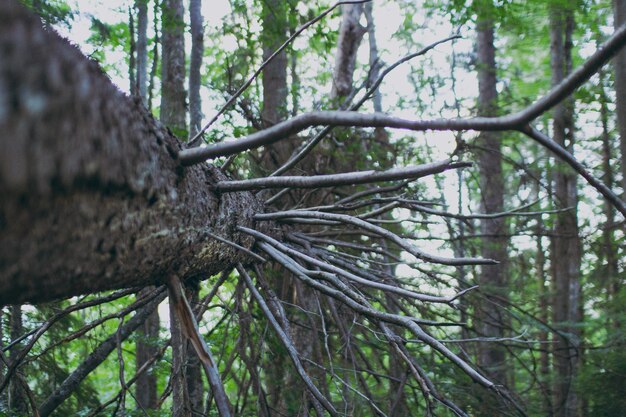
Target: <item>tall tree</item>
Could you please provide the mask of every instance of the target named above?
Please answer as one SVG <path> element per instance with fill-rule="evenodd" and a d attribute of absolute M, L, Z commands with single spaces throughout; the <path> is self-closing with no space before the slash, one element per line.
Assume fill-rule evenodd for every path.
<path fill-rule="evenodd" d="M 363 13 L 363 4 L 346 4 L 342 6 L 342 20 L 339 32 L 338 43 L 335 56 L 335 63 L 333 71 L 333 84 L 331 94 L 331 98 L 335 99 L 347 96 L 353 90 L 353 77 L 357 59 L 357 52 L 361 43 L 362 38 L 367 31 L 360 23 L 360 19 Z"/>
<path fill-rule="evenodd" d="M 580 322 L 580 279 L 581 251 L 578 227 L 577 208 L 578 198 L 577 194 L 576 175 L 564 164 L 557 161 L 554 172 L 554 198 L 558 207 L 566 210 L 557 214 L 553 232 L 551 259 L 553 290 L 553 321 L 561 332 L 556 338 L 554 349 L 554 363 L 556 374 L 554 397 L 555 416 L 573 417 L 578 415 L 579 407 L 574 385 L 579 360 L 578 347 L 580 331 L 576 323 Z M 560 3 L 550 9 L 551 66 L 552 72 L 552 85 L 557 85 L 571 72 L 574 23 L 574 14 L 571 8 Z M 559 145 L 573 153 L 575 125 L 574 120 L 574 102 L 569 99 L 553 108 L 553 138 Z"/>
<path fill-rule="evenodd" d="M 185 66 L 184 43 L 184 10 L 182 0 L 165 0 L 162 7 L 162 58 L 161 121 L 180 137 L 187 137 L 186 116 Z M 195 353 L 190 351 L 188 343 L 181 330 L 181 324 L 172 304 L 170 306 L 170 318 L 172 362 L 171 384 L 173 389 L 172 408 L 172 416 L 177 417 L 191 417 L 194 413 L 201 412 L 197 408 L 199 365 L 195 359 Z"/>
<path fill-rule="evenodd" d="M 21 378 L 15 378 L 10 382 L 8 397 L 8 410 L 17 415 L 26 415 L 29 409 L 27 397 L 23 387 Z M 12 342 L 14 342 L 23 335 L 24 331 L 23 326 L 22 309 L 22 305 L 11 305 L 9 311 L 10 312 L 9 321 L 10 337 Z M 21 343 L 15 343 L 9 351 L 9 359 L 12 361 L 17 360 L 21 346 Z"/>
<path fill-rule="evenodd" d="M 148 75 L 147 68 L 148 60 L 147 37 L 148 15 L 148 0 L 135 0 L 135 8 L 137 12 L 136 68 L 135 83 L 131 91 L 140 97 L 145 106 L 149 106 L 147 93 L 148 83 Z M 158 353 L 159 322 L 159 312 L 155 310 L 138 329 L 138 336 L 136 340 L 136 369 L 140 369 Z M 136 383 L 135 394 L 138 407 L 147 410 L 156 409 L 158 405 L 157 386 L 157 379 L 153 366 L 140 375 Z M 153 291 L 155 287 L 151 286 L 139 292 L 137 296 L 141 297 Z"/>
<path fill-rule="evenodd" d="M 502 338 L 505 334 L 505 320 L 498 298 L 507 298 L 507 246 L 508 242 L 505 217 L 484 219 L 480 221 L 481 239 L 481 253 L 488 257 L 499 261 L 498 265 L 482 267 L 477 280 L 488 299 L 478 307 L 479 331 L 485 337 Z M 498 115 L 497 74 L 495 55 L 496 51 L 494 43 L 494 7 L 492 1 L 483 1 L 478 11 L 477 29 L 477 58 L 476 62 L 479 82 L 478 109 L 479 116 L 493 117 Z M 501 135 L 496 132 L 482 132 L 476 142 L 480 177 L 481 209 L 482 213 L 498 213 L 504 211 L 504 197 L 505 193 L 502 169 L 501 144 Z M 506 383 L 507 369 L 505 350 L 500 344 L 479 344 L 479 365 L 501 383 Z"/>
<path fill-rule="evenodd" d="M 185 55 L 184 40 L 184 12 L 182 0 L 163 0 L 161 17 L 162 21 L 162 73 L 161 80 L 162 86 L 161 97 L 160 120 L 180 137 L 186 137 L 187 130 L 186 125 Z"/>
<path fill-rule="evenodd" d="M 192 41 L 191 50 L 189 74 L 189 104 L 190 122 L 189 137 L 193 138 L 202 127 L 202 114 L 200 93 L 201 81 L 201 71 L 202 61 L 204 54 L 204 36 L 203 17 L 201 13 L 202 0 L 190 0 L 190 8 L 189 6 L 191 37 Z"/>
<path fill-rule="evenodd" d="M 622 49 L 616 56 L 613 61 L 615 77 L 616 106 L 617 124 L 620 138 L 621 160 L 622 186 L 623 193 L 626 195 L 626 51 Z M 616 30 L 621 26 L 626 23 L 626 0 L 613 0 L 614 20 L 614 26 Z"/>
<path fill-rule="evenodd" d="M 147 89 L 148 85 L 148 72 L 147 68 L 148 64 L 148 45 L 147 38 L 148 16 L 148 6 L 149 0 L 135 0 L 135 7 L 137 11 L 137 24 L 136 57 L 136 76 L 137 92 L 145 104 L 147 105 L 148 99 Z"/>

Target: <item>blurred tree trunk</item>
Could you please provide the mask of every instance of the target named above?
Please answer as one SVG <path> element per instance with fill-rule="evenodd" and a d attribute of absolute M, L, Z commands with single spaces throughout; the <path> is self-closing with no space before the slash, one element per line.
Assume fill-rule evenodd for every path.
<path fill-rule="evenodd" d="M 148 87 L 147 79 L 148 75 L 147 68 L 148 55 L 147 48 L 148 4 L 148 0 L 135 0 L 135 7 L 137 10 L 137 30 L 136 53 L 136 85 L 137 92 L 146 107 L 148 102 L 147 85 Z"/>
<path fill-rule="evenodd" d="M 189 10 L 192 42 L 189 75 L 189 105 L 190 117 L 189 136 L 190 140 L 202 127 L 202 116 L 200 91 L 201 83 L 201 69 L 204 52 L 204 41 L 203 17 L 201 13 L 202 0 L 190 0 Z M 199 415 L 203 410 L 203 402 L 204 392 L 202 378 L 202 367 L 200 361 L 191 344 L 187 343 L 186 379 L 191 408 L 193 415 Z M 188 300 L 192 306 L 199 300 L 199 284 L 195 282 L 186 288 Z"/>
<path fill-rule="evenodd" d="M 261 112 L 262 126 L 269 127 L 283 120 L 288 116 L 287 109 L 288 90 L 287 81 L 287 75 L 288 59 L 286 50 L 282 50 L 262 71 L 263 99 Z M 289 27 L 287 16 L 288 3 L 281 0 L 268 0 L 263 2 L 262 15 L 262 28 L 261 39 L 263 47 L 263 61 L 268 58 L 286 41 Z M 261 156 L 261 169 L 272 172 L 288 159 L 295 147 L 295 141 L 284 141 L 269 146 L 268 145 Z"/>
<path fill-rule="evenodd" d="M 8 405 L 10 412 L 17 416 L 26 415 L 29 409 L 28 403 L 28 399 L 19 379 L 14 375 L 9 384 Z M 21 305 L 11 305 L 9 308 L 9 320 L 10 340 L 14 341 L 24 334 Z M 9 359 L 13 361 L 18 354 L 22 346 L 21 343 L 17 343 L 9 349 Z M 21 372 L 20 370 L 16 370 L 16 372 Z"/>
<path fill-rule="evenodd" d="M 614 68 L 616 100 L 616 105 L 617 125 L 620 137 L 621 161 L 622 183 L 622 189 L 626 196 L 626 49 L 622 49 L 616 56 L 613 61 Z M 614 26 L 616 29 L 626 23 L 626 0 L 613 0 L 614 18 Z"/>
<path fill-rule="evenodd" d="M 201 13 L 202 0 L 190 0 L 190 24 L 192 44 L 191 49 L 189 77 L 189 103 L 190 119 L 189 138 L 194 137 L 196 133 L 202 129 L 202 115 L 200 91 L 201 83 L 201 69 L 204 50 L 204 44 L 203 40 L 204 34 L 203 21 L 203 17 Z"/>
<path fill-rule="evenodd" d="M 615 302 L 619 289 L 619 256 L 617 250 L 615 236 L 615 210 L 612 204 L 607 200 L 604 201 L 604 212 L 606 219 L 603 229 L 603 246 L 600 256 L 604 257 L 606 268 L 604 274 L 606 282 L 604 283 L 607 291 L 609 302 Z M 609 124 L 610 112 L 608 106 L 609 100 L 604 89 L 605 72 L 600 70 L 600 86 L 601 90 L 600 103 L 600 111 L 602 130 L 602 156 L 603 180 L 607 187 L 612 188 L 615 182 L 612 166 L 612 141 Z M 617 324 L 609 315 L 609 320 L 611 320 L 613 325 Z"/>
<path fill-rule="evenodd" d="M 185 64 L 184 31 L 185 27 L 183 15 L 184 11 L 182 0 L 164 0 L 162 7 L 162 82 L 160 120 L 178 136 L 182 138 L 187 137 L 186 116 Z"/>
<path fill-rule="evenodd" d="M 147 33 L 148 17 L 147 12 L 148 0 L 135 0 L 135 7 L 137 11 L 137 38 L 135 50 L 136 54 L 136 65 L 135 78 L 132 92 L 140 97 L 144 105 L 148 106 L 147 85 Z M 139 369 L 158 352 L 159 322 L 158 310 L 154 310 L 137 330 L 138 335 L 136 343 L 136 369 Z M 153 367 L 144 372 L 138 379 L 136 383 L 135 396 L 139 407 L 148 410 L 157 409 L 157 382 Z M 151 286 L 139 291 L 138 298 L 153 291 L 155 287 Z"/>
<path fill-rule="evenodd" d="M 186 118 L 185 65 L 184 32 L 185 26 L 183 18 L 184 11 L 182 0 L 164 0 L 162 7 L 162 62 L 161 121 L 180 137 L 187 137 Z M 170 320 L 172 359 L 171 385 L 173 389 L 172 408 L 172 416 L 177 417 L 191 417 L 193 413 L 188 383 L 188 378 L 192 381 L 194 374 L 189 374 L 188 361 L 190 357 L 188 350 L 188 344 L 181 330 L 178 319 L 172 305 L 170 305 Z"/>
<path fill-rule="evenodd" d="M 130 95 L 134 96 L 138 96 L 138 88 L 136 72 L 136 54 L 135 24 L 135 20 L 133 12 L 133 9 L 129 7 L 128 11 L 129 19 L 129 38 L 130 42 L 129 53 L 129 89 Z"/>
<path fill-rule="evenodd" d="M 363 10 L 363 4 L 346 4 L 342 6 L 342 21 L 339 33 L 338 42 L 333 73 L 333 85 L 331 93 L 331 98 L 336 99 L 349 95 L 353 88 L 353 76 L 356 63 L 357 53 L 363 37 L 367 30 L 359 23 Z"/>
<path fill-rule="evenodd" d="M 483 257 L 500 261 L 498 265 L 482 267 L 477 280 L 487 300 L 478 307 L 478 327 L 480 336 L 498 338 L 505 336 L 506 321 L 498 298 L 508 298 L 506 273 L 507 263 L 507 248 L 508 242 L 505 217 L 493 219 L 484 219 L 480 221 L 480 227 L 483 237 L 481 241 L 481 253 Z M 498 111 L 496 83 L 497 79 L 495 55 L 494 34 L 493 5 L 490 3 L 483 8 L 483 15 L 478 16 L 477 29 L 477 68 L 479 85 L 478 108 L 478 116 L 496 116 Z M 477 152 L 481 194 L 481 213 L 495 213 L 504 211 L 504 199 L 505 191 L 503 182 L 500 134 L 493 132 L 481 132 L 476 143 L 479 148 Z M 497 343 L 479 343 L 478 356 L 479 364 L 497 383 L 507 384 L 507 369 L 505 349 Z"/>
<path fill-rule="evenodd" d="M 136 354 L 136 369 L 140 369 L 143 365 L 156 355 L 158 351 L 158 343 L 160 324 L 158 309 L 151 313 L 143 324 L 137 329 Z M 148 410 L 156 409 L 158 400 L 157 391 L 157 379 L 152 366 L 140 375 L 135 384 L 135 397 L 139 407 Z M 152 292 L 156 288 L 153 286 L 145 288 L 138 293 L 138 299 Z"/>
<path fill-rule="evenodd" d="M 557 160 L 554 175 L 554 196 L 558 208 L 569 208 L 570 210 L 556 214 L 551 257 L 553 280 L 553 323 L 563 334 L 556 337 L 554 349 L 555 383 L 553 391 L 555 396 L 554 403 L 555 415 L 561 417 L 573 417 L 579 415 L 578 401 L 573 384 L 577 371 L 579 359 L 577 346 L 580 331 L 576 325 L 581 320 L 580 307 L 580 264 L 581 253 L 577 217 L 577 200 L 576 175 L 563 163 Z M 572 36 L 574 28 L 574 13 L 568 9 L 554 7 L 550 13 L 552 85 L 557 85 L 571 72 L 572 62 Z M 574 147 L 574 132 L 573 101 L 569 99 L 553 108 L 553 135 L 556 142 L 573 153 Z"/>

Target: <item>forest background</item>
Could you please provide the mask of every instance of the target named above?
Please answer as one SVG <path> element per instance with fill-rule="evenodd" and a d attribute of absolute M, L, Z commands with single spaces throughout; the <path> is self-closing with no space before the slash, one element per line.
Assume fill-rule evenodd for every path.
<path fill-rule="evenodd" d="M 451 159 L 428 173 L 395 175 L 392 184 L 334 183 L 330 188 L 283 184 L 277 189 L 263 184 L 255 198 L 265 202 L 266 218 L 280 223 L 282 238 L 262 229 L 253 250 L 261 259 L 231 262 L 186 280 L 184 293 L 215 367 L 202 372 L 204 362 L 176 310 L 175 291 L 161 277 L 146 285 L 117 285 L 115 292 L 88 291 L 89 286 L 45 296 L 6 291 L 0 313 L 0 415 L 299 415 L 445 415 L 620 416 L 626 408 L 626 383 L 624 263 L 624 211 L 602 193 L 527 132 L 460 129 L 417 131 L 395 130 L 390 122 L 324 130 L 318 121 L 276 143 L 210 161 L 229 179 L 243 180 L 243 190 L 259 190 L 244 180 L 284 174 L 312 177 L 353 171 L 386 170 Z M 377 1 L 334 6 L 327 2 L 260 0 L 212 2 L 193 0 L 95 2 L 51 0 L 23 1 L 40 19 L 46 31 L 59 31 L 100 65 L 112 82 L 146 108 L 192 151 L 246 137 L 304 113 L 336 109 L 383 113 L 413 120 L 495 117 L 522 111 L 588 61 L 626 18 L 626 0 Z M 583 170 L 621 197 L 626 185 L 626 53 L 619 54 L 571 95 L 535 117 L 534 125 L 582 163 Z M 311 277 L 332 283 L 360 307 L 311 283 Z M 0 276 L 5 282 L 29 273 L 11 270 L 11 255 L 5 255 Z M 282 167 L 318 136 L 322 142 L 288 170 Z M 412 317 L 428 334 L 402 327 L 402 320 L 374 314 L 373 310 L 397 317 Z M 9 211 L 3 205 L 2 245 L 10 243 Z M 333 268 L 334 279 L 322 265 L 290 253 L 295 247 Z M 409 243 L 407 247 L 381 235 L 372 225 Z M 203 128 L 214 115 L 220 115 L 205 133 Z M 293 35 L 281 52 L 271 55 Z M 229 193 L 223 178 L 220 192 Z M 68 121 L 81 116 L 67 112 Z"/>

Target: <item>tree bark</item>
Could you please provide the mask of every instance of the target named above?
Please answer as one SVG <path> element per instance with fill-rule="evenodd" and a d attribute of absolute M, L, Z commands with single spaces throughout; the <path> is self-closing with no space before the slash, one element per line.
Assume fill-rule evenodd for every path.
<path fill-rule="evenodd" d="M 136 344 L 136 369 L 140 369 L 146 363 L 152 359 L 158 352 L 158 343 L 160 324 L 158 310 L 155 310 L 149 315 L 144 323 L 137 330 L 138 336 Z M 156 409 L 158 405 L 157 386 L 157 378 L 152 367 L 140 375 L 136 381 L 135 396 L 139 408 L 150 410 Z M 153 285 L 144 289 L 138 293 L 139 298 L 148 294 L 154 290 Z"/>
<path fill-rule="evenodd" d="M 184 12 L 182 0 L 164 0 L 162 6 L 162 76 L 161 81 L 162 85 L 160 118 L 161 122 L 171 129 L 179 138 L 187 138 L 186 112 L 185 69 L 184 24 Z"/>
<path fill-rule="evenodd" d="M 330 97 L 335 99 L 347 96 L 352 91 L 353 85 L 353 76 L 356 64 L 357 52 L 363 37 L 367 30 L 359 23 L 363 10 L 363 4 L 346 4 L 342 6 L 342 21 L 339 33 L 337 51 L 335 57 L 335 64 L 333 72 L 333 85 Z"/>
<path fill-rule="evenodd" d="M 578 402 L 573 383 L 579 362 L 577 344 L 580 332 L 574 324 L 580 321 L 579 303 L 580 295 L 580 265 L 581 259 L 580 241 L 578 236 L 576 175 L 562 162 L 557 162 L 554 177 L 554 197 L 559 208 L 570 208 L 570 210 L 557 214 L 554 229 L 551 258 L 553 278 L 553 319 L 554 325 L 569 336 L 558 335 L 554 349 L 554 364 L 556 375 L 554 390 L 555 416 L 570 417 L 578 415 Z M 557 86 L 571 70 L 572 36 L 574 26 L 572 10 L 553 8 L 550 14 L 552 84 Z M 556 142 L 573 153 L 574 135 L 573 102 L 570 98 L 553 109 L 553 137 Z"/>
<path fill-rule="evenodd" d="M 23 388 L 19 377 L 14 374 L 9 383 L 8 408 L 11 413 L 15 413 L 17 415 L 25 415 L 28 411 L 28 400 Z M 11 342 L 22 336 L 24 332 L 23 328 L 22 311 L 21 305 L 11 305 L 9 309 L 10 313 L 9 320 L 9 327 Z M 21 347 L 21 343 L 18 343 L 9 350 L 9 360 L 14 361 L 18 355 Z"/>
<path fill-rule="evenodd" d="M 190 25 L 192 41 L 189 76 L 189 98 L 190 120 L 189 138 L 194 137 L 198 131 L 202 130 L 202 116 L 200 92 L 201 82 L 201 68 L 204 51 L 204 44 L 203 39 L 204 35 L 203 22 L 203 18 L 201 12 L 201 0 L 190 0 Z"/>
<path fill-rule="evenodd" d="M 42 301 L 111 289 L 152 285 L 174 272 L 183 278 L 209 276 L 247 258 L 243 253 L 210 237 L 208 231 L 250 248 L 253 240 L 236 232 L 234 224 L 252 225 L 251 216 L 262 207 L 250 193 L 235 193 L 219 196 L 210 191 L 210 184 L 227 178 L 218 170 L 206 164 L 184 169 L 179 166 L 176 156 L 182 144 L 147 113 L 141 104 L 123 95 L 97 67 L 74 47 L 51 32 L 43 30 L 39 21 L 14 1 L 0 2 L 0 86 L 0 149 L 0 248 L 0 304 Z"/>
<path fill-rule="evenodd" d="M 135 7 L 137 10 L 137 23 L 136 60 L 136 80 L 137 90 L 139 95 L 143 101 L 144 105 L 148 106 L 148 99 L 147 88 L 148 84 L 147 79 L 148 75 L 147 68 L 148 54 L 147 49 L 148 3 L 149 0 L 135 0 Z"/>
<path fill-rule="evenodd" d="M 615 111 L 617 116 L 617 123 L 620 139 L 621 160 L 622 188 L 624 194 L 626 197 L 626 50 L 622 49 L 616 56 L 613 61 L 615 81 L 616 103 Z M 626 22 L 626 0 L 613 0 L 614 18 L 614 27 L 617 29 Z"/>
<path fill-rule="evenodd" d="M 493 302 L 487 301 L 478 307 L 479 322 L 478 327 L 481 336 L 499 338 L 505 335 L 506 320 L 497 298 L 507 298 L 507 285 L 506 274 L 508 242 L 505 217 L 481 220 L 480 227 L 483 237 L 481 241 L 481 253 L 484 258 L 499 260 L 500 264 L 492 266 L 483 266 L 478 277 L 478 283 L 487 298 L 494 298 Z M 504 211 L 504 197 L 505 191 L 502 170 L 501 145 L 499 134 L 495 132 L 482 132 L 476 142 L 480 149 L 477 151 L 481 193 L 481 213 L 496 213 Z M 479 19 L 477 25 L 477 68 L 479 84 L 478 109 L 479 116 L 497 116 L 497 81 L 494 38 L 494 22 L 491 12 L 491 4 Z M 496 343 L 479 344 L 478 354 L 480 366 L 488 372 L 494 380 L 502 384 L 506 383 L 507 369 L 505 349 Z"/>

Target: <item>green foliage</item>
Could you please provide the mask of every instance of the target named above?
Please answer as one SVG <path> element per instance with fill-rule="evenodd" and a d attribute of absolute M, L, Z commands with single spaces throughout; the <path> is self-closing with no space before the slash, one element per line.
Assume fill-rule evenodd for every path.
<path fill-rule="evenodd" d="M 70 26 L 77 12 L 70 7 L 65 0 L 20 0 L 24 5 L 38 14 L 46 25 L 59 25 Z"/>

